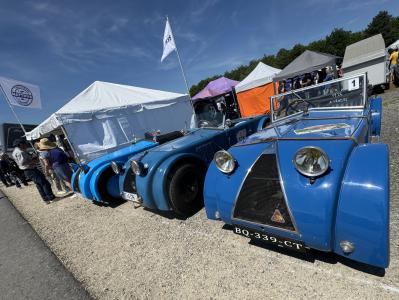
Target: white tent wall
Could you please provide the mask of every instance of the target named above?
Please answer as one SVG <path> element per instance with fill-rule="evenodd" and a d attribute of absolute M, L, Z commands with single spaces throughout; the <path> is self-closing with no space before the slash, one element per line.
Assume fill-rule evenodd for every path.
<path fill-rule="evenodd" d="M 58 116 L 68 134 L 68 137 L 77 154 L 81 160 L 89 161 L 107 152 L 114 151 L 119 148 L 124 146 L 135 138 L 139 139 L 144 137 L 145 132 L 153 130 L 161 130 L 161 134 L 177 130 L 188 129 L 192 118 L 192 108 L 189 101 L 185 100 L 154 109 L 142 107 L 124 108 L 90 116 L 83 116 L 79 119 L 74 119 L 71 123 L 71 115 L 66 115 Z"/>
<path fill-rule="evenodd" d="M 96 81 L 31 131 L 26 134 L 27 140 L 34 140 L 53 133 L 62 133 L 61 129 L 64 128 L 70 142 L 80 160 L 88 161 L 107 152 L 113 151 L 127 144 L 135 138 L 143 138 L 146 131 L 159 130 L 164 133 L 190 127 L 194 114 L 189 96 L 182 94 L 110 83 Z"/>

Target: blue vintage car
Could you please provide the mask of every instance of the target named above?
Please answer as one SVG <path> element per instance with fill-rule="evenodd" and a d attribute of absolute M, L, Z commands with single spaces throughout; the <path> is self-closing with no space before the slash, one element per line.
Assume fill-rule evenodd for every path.
<path fill-rule="evenodd" d="M 217 152 L 207 172 L 204 188 L 204 198 L 207 217 L 214 220 L 220 220 L 233 226 L 234 233 L 283 248 L 303 252 L 308 248 L 334 253 L 359 262 L 383 268 L 389 266 L 389 154 L 387 144 L 371 142 L 380 135 L 381 119 L 381 98 L 367 98 L 367 77 L 363 74 L 331 81 L 318 85 L 271 97 L 272 122 L 268 127 L 250 136 L 227 151 L 223 150 Z"/>
<path fill-rule="evenodd" d="M 125 163 L 129 157 L 152 147 L 155 147 L 159 143 L 149 140 L 140 140 L 128 146 L 102 156 L 91 161 L 86 164 L 81 164 L 81 167 L 76 166 L 71 179 L 73 191 L 82 194 L 85 198 L 96 201 L 108 203 L 115 200 L 120 199 L 120 193 L 118 190 L 118 178 L 112 170 L 111 162 L 115 161 L 119 163 Z"/>
<path fill-rule="evenodd" d="M 216 151 L 228 148 L 242 139 L 264 127 L 269 123 L 269 116 L 260 116 L 252 118 L 231 120 L 225 120 L 222 111 L 212 109 L 212 114 L 221 114 L 217 116 L 213 116 L 210 121 L 207 116 L 199 114 L 197 118 L 201 128 L 188 132 L 182 137 L 145 151 L 133 157 L 123 166 L 119 183 L 123 198 L 137 203 L 147 208 L 165 211 L 172 211 L 183 217 L 187 217 L 198 211 L 203 205 L 203 186 L 206 170 Z M 221 120 L 221 124 L 216 124 L 217 120 Z"/>

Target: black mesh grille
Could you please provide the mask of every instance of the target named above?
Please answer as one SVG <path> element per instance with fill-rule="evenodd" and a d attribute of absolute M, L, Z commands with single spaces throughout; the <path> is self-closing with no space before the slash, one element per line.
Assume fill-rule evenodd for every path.
<path fill-rule="evenodd" d="M 234 218 L 240 219 L 262 224 L 283 228 L 289 230 L 295 230 L 291 219 L 288 210 L 281 187 L 280 182 L 275 154 L 262 154 L 255 164 L 245 180 L 238 197 L 234 213 Z M 279 218 L 280 222 L 272 221 Z"/>
<path fill-rule="evenodd" d="M 131 168 L 129 168 L 125 171 L 127 172 L 123 185 L 123 191 L 130 193 L 136 193 L 135 176 L 136 175 L 132 172 Z"/>
<path fill-rule="evenodd" d="M 74 178 L 74 180 L 72 184 L 73 189 L 74 191 L 79 193 L 81 192 L 79 186 L 79 182 L 81 170 L 79 168 L 79 171 L 78 169 Z"/>

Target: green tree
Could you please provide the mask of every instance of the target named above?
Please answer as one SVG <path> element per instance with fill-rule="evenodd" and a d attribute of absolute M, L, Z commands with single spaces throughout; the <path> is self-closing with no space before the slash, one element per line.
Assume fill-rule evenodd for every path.
<path fill-rule="evenodd" d="M 259 61 L 276 68 L 282 69 L 307 49 L 315 51 L 333 54 L 339 56 L 344 56 L 345 49 L 349 45 L 376 34 L 382 33 L 387 46 L 399 39 L 399 17 L 393 17 L 386 11 L 380 11 L 372 20 L 364 31 L 355 32 L 347 31 L 341 28 L 336 28 L 327 36 L 323 39 L 311 42 L 307 45 L 298 44 L 294 45 L 292 49 L 287 49 L 283 48 L 278 51 L 276 55 L 265 55 L 260 59 L 251 60 L 248 65 L 242 65 L 224 73 L 224 76 L 228 78 L 241 81 L 255 68 Z M 200 81 L 197 85 L 193 85 L 190 90 L 190 94 L 194 95 L 207 85 L 211 81 L 221 76 L 217 75 Z"/>
<path fill-rule="evenodd" d="M 394 18 L 386 11 L 380 11 L 372 20 L 368 25 L 366 29 L 365 30 L 365 36 L 368 37 L 381 33 L 387 45 L 391 44 L 392 43 L 396 40 L 397 36 L 395 38 L 395 31 L 396 31 L 393 27 L 395 22 Z"/>

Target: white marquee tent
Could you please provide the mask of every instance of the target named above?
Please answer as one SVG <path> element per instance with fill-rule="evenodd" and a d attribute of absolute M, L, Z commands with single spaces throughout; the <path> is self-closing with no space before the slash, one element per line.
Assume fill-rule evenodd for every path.
<path fill-rule="evenodd" d="M 99 156 L 94 153 L 114 150 L 126 144 L 136 138 L 142 138 L 147 130 L 159 130 L 164 133 L 189 127 L 193 117 L 193 111 L 188 95 L 130 86 L 104 82 L 96 81 L 31 131 L 26 134 L 27 140 L 34 140 L 58 131 L 63 127 L 67 133 L 69 141 L 80 159 L 87 161 Z"/>
<path fill-rule="evenodd" d="M 252 72 L 238 84 L 235 87 L 236 93 L 244 91 L 260 86 L 264 85 L 273 81 L 274 76 L 280 72 L 282 70 L 270 66 L 265 64 L 261 62 L 258 63 L 258 64 Z"/>
<path fill-rule="evenodd" d="M 399 47 L 399 39 L 387 47 L 387 49 L 392 48 L 390 49 L 394 49 L 398 47 Z"/>

